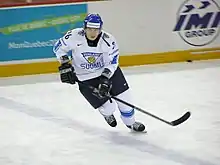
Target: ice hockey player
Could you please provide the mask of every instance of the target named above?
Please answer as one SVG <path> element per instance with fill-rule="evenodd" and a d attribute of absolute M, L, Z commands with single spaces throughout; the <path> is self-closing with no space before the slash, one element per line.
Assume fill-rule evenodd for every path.
<path fill-rule="evenodd" d="M 78 83 L 80 92 L 95 110 L 96 108 L 103 116 L 106 121 L 112 128 L 118 125 L 113 113 L 117 110 L 120 111 L 121 118 L 124 124 L 133 131 L 141 132 L 145 130 L 145 127 L 142 123 L 135 121 L 134 109 L 128 106 L 109 98 L 105 97 L 107 93 L 110 94 L 128 102 L 131 102 L 129 91 L 129 86 L 119 66 L 119 49 L 114 36 L 102 30 L 103 22 L 99 14 L 88 14 L 85 19 L 83 28 L 77 28 L 69 31 L 55 43 L 53 50 L 60 64 L 59 68 L 60 78 L 63 83 L 75 84 L 77 80 L 94 87 L 98 89 L 96 92 L 86 87 L 80 83 Z M 69 59 L 68 52 L 72 53 L 72 58 Z"/>

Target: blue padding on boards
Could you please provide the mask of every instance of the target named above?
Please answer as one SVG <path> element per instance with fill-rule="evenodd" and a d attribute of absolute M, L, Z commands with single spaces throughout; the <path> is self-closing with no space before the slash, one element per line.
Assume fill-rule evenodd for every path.
<path fill-rule="evenodd" d="M 19 60 L 36 60 L 48 58 L 56 58 L 52 48 L 57 40 L 66 34 L 67 31 L 74 28 L 78 28 L 83 26 L 83 21 L 88 12 L 88 4 L 80 4 L 75 4 L 55 5 L 40 6 L 19 8 L 2 8 L 0 11 L 0 18 L 1 22 L 0 27 L 0 47 L 1 49 L 0 62 Z M 59 42 L 57 46 L 59 46 Z"/>
<path fill-rule="evenodd" d="M 124 112 L 120 111 L 121 115 L 125 117 L 130 117 L 134 115 L 134 109 L 130 110 L 132 111 Z"/>

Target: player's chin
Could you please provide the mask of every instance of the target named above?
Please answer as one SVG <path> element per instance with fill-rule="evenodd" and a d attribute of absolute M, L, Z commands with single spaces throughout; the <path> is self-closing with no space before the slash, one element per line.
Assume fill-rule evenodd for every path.
<path fill-rule="evenodd" d="M 99 36 L 97 35 L 91 35 L 87 36 L 89 40 L 94 40 Z"/>
<path fill-rule="evenodd" d="M 96 36 L 92 36 L 91 35 L 90 40 L 94 40 L 98 37 Z"/>

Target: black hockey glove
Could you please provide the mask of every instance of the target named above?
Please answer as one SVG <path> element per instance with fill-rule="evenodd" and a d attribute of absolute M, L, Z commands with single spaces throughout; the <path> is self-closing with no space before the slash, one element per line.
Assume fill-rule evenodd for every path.
<path fill-rule="evenodd" d="M 74 69 L 72 65 L 71 66 L 69 58 L 66 54 L 65 56 L 62 56 L 61 59 L 61 66 L 59 66 L 60 78 L 63 83 L 75 84 L 78 79 L 74 71 Z"/>
<path fill-rule="evenodd" d="M 112 82 L 110 80 L 111 71 L 109 69 L 105 68 L 100 77 L 100 82 L 98 86 L 98 93 L 97 93 L 100 98 L 103 98 L 107 96 L 105 95 L 108 95 L 112 87 Z"/>

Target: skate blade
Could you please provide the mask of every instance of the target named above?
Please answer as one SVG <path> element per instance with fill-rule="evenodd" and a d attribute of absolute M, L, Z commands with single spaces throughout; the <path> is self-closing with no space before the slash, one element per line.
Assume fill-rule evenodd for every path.
<path fill-rule="evenodd" d="M 130 132 L 130 133 L 135 134 L 146 134 L 148 132 L 146 130 L 142 131 L 136 131 L 131 129 Z"/>

